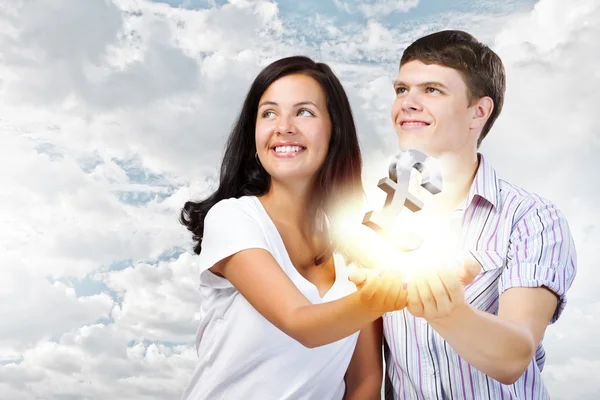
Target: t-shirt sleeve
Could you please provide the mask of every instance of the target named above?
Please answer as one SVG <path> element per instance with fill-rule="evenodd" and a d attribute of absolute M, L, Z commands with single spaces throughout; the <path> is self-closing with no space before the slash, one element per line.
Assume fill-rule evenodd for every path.
<path fill-rule="evenodd" d="M 246 206 L 236 199 L 228 199 L 219 202 L 210 209 L 205 218 L 202 247 L 199 257 L 200 284 L 217 289 L 229 288 L 233 286 L 228 280 L 209 271 L 216 263 L 243 250 L 256 248 L 270 251 L 266 237 L 257 216 Z"/>
<path fill-rule="evenodd" d="M 533 288 L 545 286 L 558 296 L 558 304 L 550 323 L 556 322 L 560 316 L 566 305 L 566 294 L 576 275 L 576 253 L 574 244 L 567 221 L 561 212 L 551 202 L 535 202 L 515 223 L 511 235 L 506 267 L 503 271 L 499 284 L 500 294 L 513 287 L 524 287 Z"/>

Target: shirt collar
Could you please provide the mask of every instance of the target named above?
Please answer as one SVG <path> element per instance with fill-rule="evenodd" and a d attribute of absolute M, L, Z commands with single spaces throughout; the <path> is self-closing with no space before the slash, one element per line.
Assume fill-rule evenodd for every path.
<path fill-rule="evenodd" d="M 479 197 L 487 201 L 497 209 L 499 205 L 499 183 L 495 169 L 487 162 L 482 154 L 478 152 L 479 165 L 474 179 L 467 196 L 464 209 L 467 209 L 470 205 L 475 197 Z"/>

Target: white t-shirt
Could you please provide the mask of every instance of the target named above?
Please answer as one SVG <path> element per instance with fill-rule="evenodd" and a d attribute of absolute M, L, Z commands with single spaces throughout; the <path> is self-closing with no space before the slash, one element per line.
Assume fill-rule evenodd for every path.
<path fill-rule="evenodd" d="M 183 395 L 184 400 L 239 400 L 281 400 L 292 399 L 319 400 L 342 399 L 345 389 L 344 376 L 355 348 L 358 332 L 336 342 L 311 349 L 305 347 L 274 326 L 257 311 L 249 303 L 229 281 L 214 274 L 209 269 L 217 262 L 244 249 L 259 248 L 269 251 L 298 289 L 314 304 L 328 302 L 350 294 L 357 289 L 348 279 L 343 257 L 334 254 L 336 278 L 330 290 L 321 299 L 317 287 L 302 276 L 292 264 L 278 231 L 258 199 L 252 195 L 237 199 L 227 199 L 219 202 L 208 212 L 205 221 L 202 250 L 199 256 L 201 303 L 201 315 L 196 342 L 199 360 L 191 381 Z"/>

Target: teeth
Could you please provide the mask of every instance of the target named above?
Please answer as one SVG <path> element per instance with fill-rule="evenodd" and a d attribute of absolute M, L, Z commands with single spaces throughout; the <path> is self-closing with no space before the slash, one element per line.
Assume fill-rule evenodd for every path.
<path fill-rule="evenodd" d="M 419 121 L 405 121 L 407 122 L 403 122 L 402 125 L 416 126 L 417 125 L 424 125 L 424 126 L 428 125 L 427 123 Z"/>
<path fill-rule="evenodd" d="M 300 146 L 277 146 L 276 148 L 275 146 L 275 151 L 279 153 L 285 153 L 298 152 L 302 150 L 302 147 Z"/>

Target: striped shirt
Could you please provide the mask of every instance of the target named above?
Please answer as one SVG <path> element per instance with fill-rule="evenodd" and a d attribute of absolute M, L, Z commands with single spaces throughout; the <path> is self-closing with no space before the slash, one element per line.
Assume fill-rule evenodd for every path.
<path fill-rule="evenodd" d="M 455 210 L 452 217 L 457 223 L 459 247 L 470 251 L 482 266 L 482 271 L 466 289 L 465 300 L 475 308 L 497 315 L 500 295 L 511 287 L 547 287 L 558 296 L 558 305 L 550 324 L 558 319 L 566 304 L 565 296 L 576 274 L 576 252 L 567 222 L 559 210 L 549 201 L 498 178 L 495 171 L 480 154 L 480 164 L 466 200 Z M 406 309 L 384 315 L 385 348 L 387 369 L 386 384 L 386 399 L 506 399 L 533 400 L 550 398 L 540 376 L 545 362 L 545 350 L 540 342 L 534 357 L 522 376 L 513 385 L 504 385 L 466 363 L 424 319 L 414 317 Z"/>

